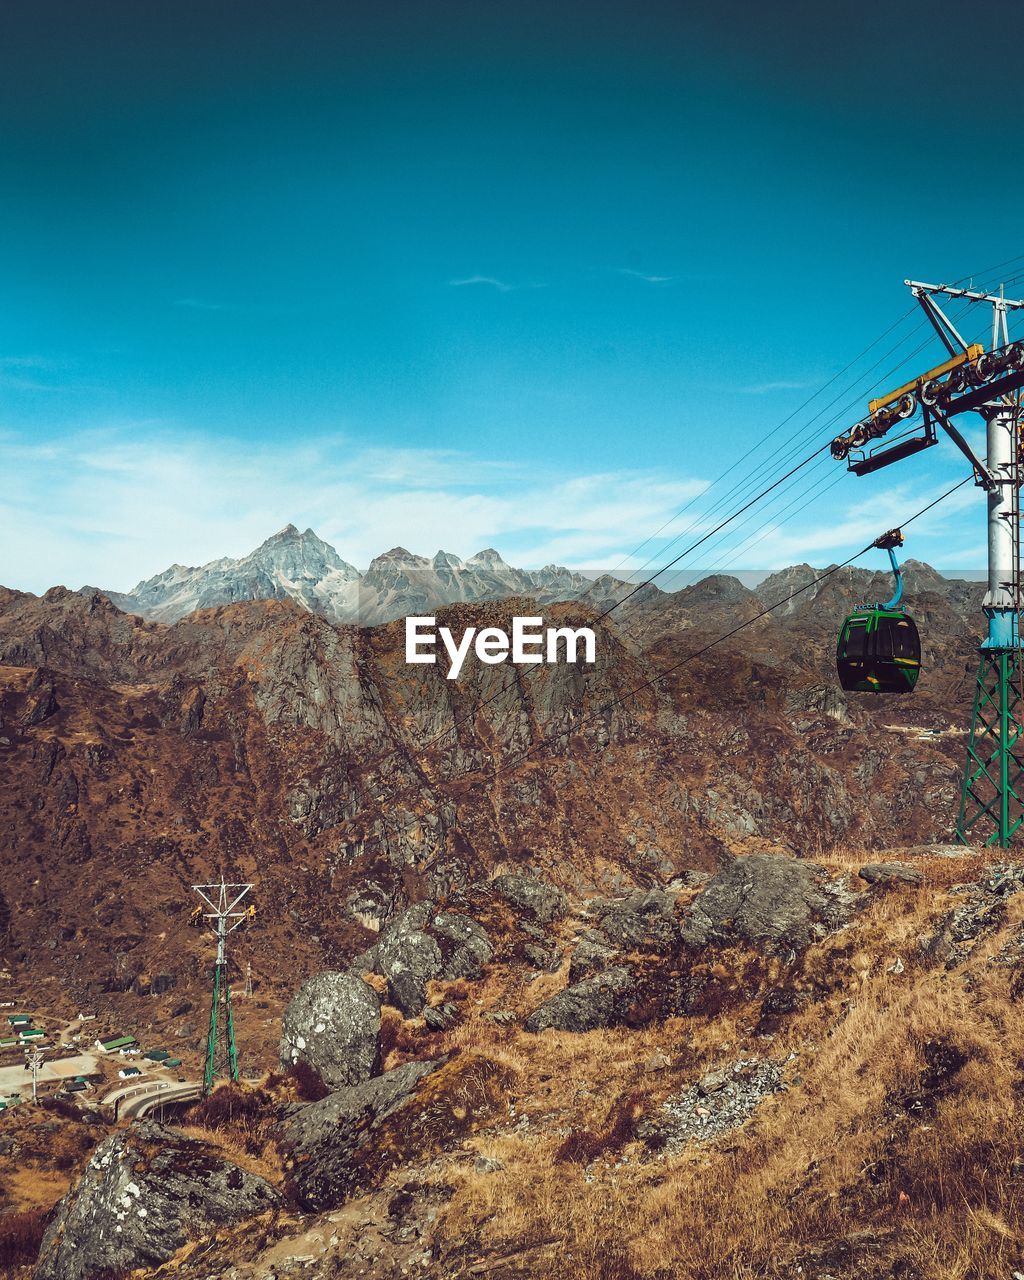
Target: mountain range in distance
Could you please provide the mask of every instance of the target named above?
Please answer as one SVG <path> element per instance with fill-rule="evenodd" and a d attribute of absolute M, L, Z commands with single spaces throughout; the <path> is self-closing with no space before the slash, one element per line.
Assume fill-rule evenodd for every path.
<path fill-rule="evenodd" d="M 605 575 L 596 579 L 554 564 L 530 571 L 509 566 L 496 550 L 488 548 L 465 560 L 444 550 L 425 558 L 399 546 L 375 558 L 365 572 L 361 572 L 311 529 L 301 532 L 291 523 L 242 558 L 223 557 L 196 568 L 175 564 L 125 593 L 100 589 L 119 609 L 169 624 L 199 609 L 258 599 L 288 599 L 338 622 L 370 625 L 431 611 L 448 604 L 489 600 L 521 595 L 532 597 L 541 604 L 580 598 L 609 602 L 631 590 L 630 582 Z"/>
<path fill-rule="evenodd" d="M 303 532 L 289 524 L 241 558 L 222 557 L 197 567 L 175 564 L 125 592 L 100 589 L 120 610 L 170 624 L 197 610 L 252 600 L 287 599 L 337 622 L 373 625 L 412 615 L 427 614 L 446 605 L 527 596 L 542 604 L 579 599 L 604 609 L 630 592 L 644 579 L 636 572 L 594 574 L 551 564 L 536 570 L 512 567 L 491 547 L 466 559 L 442 550 L 427 558 L 398 546 L 373 559 L 366 571 L 358 570 L 309 527 Z M 714 571 L 681 570 L 664 579 L 664 590 L 675 591 L 694 584 Z M 733 575 L 749 588 L 755 588 L 771 571 L 736 570 Z M 971 570 L 956 570 L 942 576 L 974 580 L 984 575 Z"/>

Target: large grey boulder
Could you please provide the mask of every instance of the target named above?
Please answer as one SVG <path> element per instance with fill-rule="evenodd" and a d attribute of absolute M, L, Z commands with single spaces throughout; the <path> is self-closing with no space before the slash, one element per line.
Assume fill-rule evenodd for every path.
<path fill-rule="evenodd" d="M 776 855 L 752 855 L 737 857 L 710 880 L 692 904 L 680 927 L 683 941 L 691 946 L 744 944 L 800 950 L 837 929 L 848 919 L 856 898 L 838 882 L 832 881 L 823 866 Z"/>
<path fill-rule="evenodd" d="M 309 1211 L 320 1211 L 338 1205 L 388 1167 L 383 1154 L 374 1150 L 374 1139 L 383 1124 L 411 1100 L 421 1080 L 442 1065 L 440 1061 L 410 1062 L 358 1085 L 338 1090 L 322 1100 L 299 1108 L 281 1127 L 280 1146 L 287 1156 L 291 1186 L 300 1204 Z"/>
<path fill-rule="evenodd" d="M 506 902 L 518 912 L 544 925 L 566 914 L 568 905 L 565 894 L 556 888 L 536 878 L 510 873 L 498 876 L 488 882 L 486 887 L 497 897 Z"/>
<path fill-rule="evenodd" d="M 427 914 L 421 907 L 431 908 L 430 902 L 413 907 L 388 929 L 377 946 L 375 969 L 387 979 L 389 1001 L 407 1017 L 418 1016 L 426 1003 L 426 983 L 440 975 L 442 968 L 442 954 L 437 942 L 422 926 L 421 919 Z"/>
<path fill-rule="evenodd" d="M 306 980 L 289 1003 L 283 1019 L 280 1059 L 286 1069 L 300 1063 L 314 1070 L 329 1089 L 359 1083 L 370 1078 L 379 1066 L 380 1003 L 376 992 L 357 975 L 324 970 Z"/>
<path fill-rule="evenodd" d="M 548 999 L 530 1014 L 524 1025 L 527 1031 L 540 1032 L 550 1028 L 578 1032 L 622 1024 L 626 1019 L 636 993 L 636 978 L 627 966 L 618 966 L 575 983 Z"/>
<path fill-rule="evenodd" d="M 191 1240 L 201 1238 L 220 1228 L 230 1227 L 283 1204 L 280 1195 L 266 1181 L 228 1161 L 207 1145 L 157 1124 L 143 1123 L 109 1136 L 95 1151 L 78 1182 L 60 1203 L 56 1216 L 45 1233 L 33 1280 L 96 1280 L 144 1269 L 147 1274 L 167 1261 Z"/>

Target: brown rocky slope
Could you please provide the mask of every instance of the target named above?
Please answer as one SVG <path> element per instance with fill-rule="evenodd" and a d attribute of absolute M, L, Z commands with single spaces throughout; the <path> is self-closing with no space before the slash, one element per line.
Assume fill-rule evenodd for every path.
<path fill-rule="evenodd" d="M 267 988 L 279 973 L 330 966 L 366 939 L 365 929 L 410 901 L 457 887 L 503 867 L 528 868 L 571 888 L 663 883 L 682 870 L 714 867 L 731 849 L 762 840 L 809 852 L 852 842 L 863 848 L 950 836 L 971 666 L 970 587 L 911 592 L 925 633 L 927 670 L 913 698 L 846 699 L 837 689 L 830 665 L 833 629 L 852 599 L 885 590 L 885 578 L 846 573 L 652 685 L 662 670 L 791 588 L 795 570 L 753 593 L 705 585 L 628 605 L 603 627 L 596 666 L 533 669 L 471 666 L 453 683 L 436 667 L 406 667 L 401 624 L 365 629 L 339 626 L 284 602 L 259 602 L 199 612 L 168 628 L 121 613 L 97 593 L 0 594 L 0 801 L 9 910 L 7 958 L 24 976 L 60 975 L 73 1004 L 158 971 L 186 986 L 200 969 L 207 948 L 186 928 L 193 882 L 224 874 L 258 882 L 260 933 L 252 935 L 252 961 Z M 449 626 L 498 622 L 517 610 L 513 602 L 449 610 Z M 548 621 L 587 618 L 578 605 L 549 608 Z"/>
<path fill-rule="evenodd" d="M 96 592 L 0 593 L 0 790 L 5 870 L 0 915 L 11 997 L 54 1018 L 89 1008 L 103 1025 L 162 1040 L 194 1071 L 201 1051 L 210 939 L 189 925 L 192 883 L 218 876 L 255 881 L 259 916 L 235 941 L 236 980 L 251 961 L 257 999 L 237 1004 L 242 1063 L 257 1076 L 275 1064 L 283 1007 L 307 974 L 370 972 L 383 1001 L 377 1070 L 425 1060 L 441 1064 L 418 1089 L 472 1098 L 482 1115 L 513 1087 L 534 1100 L 575 1062 L 610 1053 L 607 1086 L 564 1115 L 584 1154 L 602 1146 L 602 1127 L 656 1149 L 650 1106 L 629 1103 L 637 1062 L 675 1035 L 675 1019 L 699 1020 L 702 1049 L 673 1080 L 685 1094 L 698 1066 L 743 1043 L 729 1070 L 791 1013 L 811 1041 L 822 1032 L 798 993 L 771 994 L 761 938 L 743 955 L 713 912 L 676 920 L 700 879 L 763 851 L 821 862 L 951 838 L 981 591 L 911 564 L 907 583 L 925 638 L 926 671 L 913 698 L 847 698 L 837 690 L 830 659 L 835 627 L 853 602 L 886 594 L 886 578 L 844 570 L 682 666 L 713 639 L 811 580 L 807 567 L 789 570 L 750 593 L 733 579 L 713 579 L 670 597 L 644 591 L 602 625 L 596 665 L 527 671 L 468 663 L 460 682 L 445 681 L 442 668 L 405 666 L 402 626 L 343 627 L 286 602 L 256 602 L 202 611 L 168 627 L 123 614 Z M 522 874 L 539 877 L 601 926 L 572 945 L 520 900 L 510 914 L 483 885 Z M 267 1135 L 282 1100 L 273 1089 L 259 1118 L 259 1176 L 279 1177 L 289 1204 L 312 1212 L 316 1205 L 287 1167 L 290 1145 L 319 1139 Z M 451 626 L 500 624 L 537 606 L 513 601 L 448 609 L 440 620 Z M 576 1275 L 655 1275 L 633 1245 L 619 1272 L 599 1269 L 605 1246 L 593 1240 L 594 1257 Z M 590 622 L 594 610 L 579 601 L 545 609 L 548 623 Z M 467 1207 L 466 1248 L 494 1259 L 502 1241 L 483 1239 Z M 414 1166 L 432 1142 L 414 1126 L 419 1148 L 404 1144 L 394 1167 Z M 508 1246 L 525 1203 L 506 1179 Z M 411 1212 L 436 1212 L 447 1191 L 412 1192 Z M 432 957 L 419 986 L 400 979 L 407 957 Z M 862 945 L 871 971 L 883 961 L 881 934 L 869 930 Z M 445 1119 L 439 1150 L 476 1132 Z M 761 1086 L 782 1078 L 757 1064 L 739 1067 Z M 862 962 L 843 951 L 841 991 Z M 41 1203 L 21 1192 L 7 1197 L 12 1209 Z M 495 1020 L 465 1017 L 469 997 Z M 554 1183 L 550 1211 L 528 1210 L 556 1228 Z M 447 1055 L 482 1050 L 475 1068 Z M 733 1014 L 737 991 L 756 1013 Z M 549 1275 L 535 1258 L 521 1274 Z M 486 930 L 483 944 L 462 919 Z"/>

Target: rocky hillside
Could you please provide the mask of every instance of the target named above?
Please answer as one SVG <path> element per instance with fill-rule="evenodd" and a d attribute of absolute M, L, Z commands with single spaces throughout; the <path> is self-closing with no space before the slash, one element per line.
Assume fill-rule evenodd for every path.
<path fill-rule="evenodd" d="M 124 614 L 102 596 L 54 589 L 41 599 L 12 592 L 0 596 L 0 796 L 6 871 L 3 893 L 12 906 L 7 959 L 27 975 L 62 974 L 74 1004 L 153 972 L 169 972 L 185 983 L 200 969 L 201 940 L 185 929 L 193 884 L 219 872 L 257 881 L 262 920 L 253 962 L 271 985 L 280 971 L 332 965 L 398 908 L 505 868 L 529 869 L 571 890 L 659 884 L 687 870 L 713 868 L 734 850 L 765 844 L 809 853 L 845 845 L 867 848 L 951 835 L 973 649 L 965 617 L 973 587 L 914 592 L 915 607 L 925 633 L 927 669 L 913 698 L 845 698 L 831 670 L 832 629 L 853 600 L 884 583 L 846 573 L 682 666 L 722 630 L 762 610 L 764 597 L 791 589 L 796 569 L 754 594 L 732 580 L 700 584 L 673 597 L 638 597 L 603 625 L 596 665 L 526 669 L 468 664 L 459 682 L 445 681 L 441 668 L 405 665 L 401 624 L 365 628 L 337 625 L 290 602 L 256 602 L 197 612 L 169 627 Z M 497 606 L 456 606 L 445 617 L 453 627 L 505 620 L 525 606 L 512 599 Z M 592 617 L 584 604 L 550 607 L 549 622 Z"/>
<path fill-rule="evenodd" d="M 35 1280 L 90 1280 L 130 1274 L 231 1280 L 435 1277 L 596 1280 L 867 1280 L 1013 1277 L 1024 1261 L 1024 1223 L 1019 1196 L 1024 1044 L 1016 1006 L 1024 986 L 1024 875 L 962 849 L 919 845 L 871 861 L 740 854 L 715 874 L 689 873 L 665 889 L 573 897 L 536 878 L 508 873 L 396 914 L 368 950 L 303 982 L 284 1011 L 278 1061 L 256 1085 L 224 1088 L 167 1127 L 149 1123 L 102 1131 L 66 1197 L 38 1226 Z"/>
<path fill-rule="evenodd" d="M 783 1153 L 777 1173 L 756 1173 L 774 1155 L 729 1136 L 748 1114 L 779 1115 L 778 1141 L 821 1101 L 847 1044 L 863 1081 L 887 1037 L 899 1030 L 906 1045 L 880 1075 L 889 1091 L 930 1071 L 927 1042 L 949 1041 L 1007 1086 L 1012 1036 L 995 1048 L 975 1026 L 1004 1017 L 985 968 L 943 979 L 977 917 L 1008 945 L 1002 905 L 988 902 L 984 866 L 911 853 L 912 873 L 854 872 L 891 849 L 948 843 L 954 818 L 982 589 L 908 565 L 908 592 L 925 640 L 925 672 L 913 697 L 845 697 L 832 669 L 835 628 L 853 603 L 885 594 L 886 576 L 846 570 L 799 594 L 814 572 L 797 566 L 749 591 L 734 578 L 712 578 L 671 596 L 644 590 L 601 623 L 595 664 L 527 669 L 467 662 L 460 680 L 405 663 L 403 625 L 343 625 L 293 600 L 248 601 L 196 611 L 170 625 L 124 612 L 99 592 L 0 593 L 0 812 L 5 872 L 0 892 L 3 979 L 11 998 L 56 1026 L 86 1010 L 108 1034 L 125 1030 L 172 1050 L 191 1079 L 200 1070 L 211 939 L 191 924 L 192 885 L 221 875 L 255 883 L 256 921 L 233 939 L 236 992 L 249 965 L 255 995 L 236 1004 L 240 1059 L 262 1087 L 226 1109 L 194 1116 L 179 1162 L 248 1197 L 165 1228 L 168 1262 L 103 1253 L 94 1273 L 285 1275 L 307 1248 L 329 1268 L 359 1241 L 366 1275 L 551 1275 L 551 1254 L 572 1234 L 574 1274 L 620 1280 L 658 1276 L 671 1239 L 690 1240 L 670 1206 L 686 1199 L 705 1233 L 758 1193 L 790 1222 L 785 1248 L 806 1261 L 849 1203 L 874 1232 L 888 1196 L 851 1189 L 854 1158 L 884 1159 L 873 1144 L 895 1114 L 872 1082 L 863 1113 L 844 1108 Z M 39 1276 L 68 1274 L 69 1225 L 97 1216 L 74 1200 L 50 1210 L 90 1158 L 84 1181 L 116 1215 L 133 1196 L 113 1170 L 152 1161 L 107 1115 L 86 1126 L 59 1116 L 45 1141 L 22 1110 L 13 1142 L 24 1153 L 17 1178 L 0 1177 L 10 1233 L 48 1231 Z M 440 619 L 458 631 L 538 610 L 535 597 L 448 605 Z M 550 624 L 595 622 L 601 585 L 586 598 L 544 606 Z M 719 1159 L 698 1142 L 724 1141 L 714 1178 L 670 1172 Z M 693 1276 L 769 1275 L 765 1260 L 725 1273 L 708 1260 Z M 824 1158 L 841 1143 L 836 1125 L 864 1125 L 838 1165 Z M 862 984 L 882 1000 L 850 1023 Z M 882 1276 L 822 1261 L 817 1274 Z M 785 1198 L 806 1182 L 813 1215 Z M 906 1193 L 921 1213 L 932 1183 Z M 590 1188 L 619 1215 L 602 1219 Z M 959 1021 L 943 1031 L 944 1001 Z M 820 1092 L 799 1094 L 796 1074 Z"/>

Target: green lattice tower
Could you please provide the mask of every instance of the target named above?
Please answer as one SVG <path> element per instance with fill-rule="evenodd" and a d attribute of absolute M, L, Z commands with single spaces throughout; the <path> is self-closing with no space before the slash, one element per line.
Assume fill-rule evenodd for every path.
<path fill-rule="evenodd" d="M 213 975 L 213 989 L 205 1058 L 203 1085 L 204 1095 L 209 1093 L 217 1077 L 225 1077 L 233 1081 L 238 1080 L 238 1068 L 226 950 L 228 936 L 254 914 L 254 908 L 242 911 L 241 904 L 254 885 L 247 883 L 228 884 L 223 879 L 218 883 L 191 886 L 207 909 L 201 913 L 211 924 L 217 940 L 217 955 Z"/>
<path fill-rule="evenodd" d="M 1024 759 L 1021 654 L 1019 647 L 982 647 L 978 672 L 957 830 L 958 839 L 965 844 L 1007 847 L 1024 820 Z"/>
<path fill-rule="evenodd" d="M 212 1002 L 206 1049 L 203 1084 L 204 1094 L 208 1094 L 212 1089 L 216 1079 L 222 1076 L 236 1082 L 239 1077 L 231 998 L 231 991 L 225 965 L 217 964 L 214 969 Z"/>

